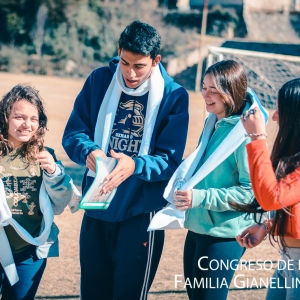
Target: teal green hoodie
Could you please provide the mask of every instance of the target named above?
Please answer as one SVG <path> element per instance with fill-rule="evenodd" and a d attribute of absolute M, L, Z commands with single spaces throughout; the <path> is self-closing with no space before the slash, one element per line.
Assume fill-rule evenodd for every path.
<path fill-rule="evenodd" d="M 243 230 L 254 223 L 253 219 L 245 218 L 245 214 L 236 211 L 229 205 L 229 201 L 240 203 L 249 203 L 253 198 L 253 193 L 251 187 L 246 149 L 247 139 L 225 160 L 201 181 L 196 185 L 192 191 L 193 195 L 192 208 L 186 211 L 185 228 L 196 233 L 226 238 L 234 238 Z M 195 173 L 200 167 L 221 143 L 239 120 L 241 116 L 235 115 L 220 120 L 216 123 L 214 132 L 211 137 L 204 154 L 197 167 Z M 249 108 L 248 104 L 245 110 Z"/>

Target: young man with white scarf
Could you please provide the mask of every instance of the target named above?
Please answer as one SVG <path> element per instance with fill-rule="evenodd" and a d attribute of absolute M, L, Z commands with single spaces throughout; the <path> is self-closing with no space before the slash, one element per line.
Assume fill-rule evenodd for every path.
<path fill-rule="evenodd" d="M 112 156 L 118 160 L 117 166 L 106 178 L 107 182 L 100 191 L 105 194 L 116 188 L 116 194 L 107 210 L 86 210 L 83 220 L 80 238 L 81 296 L 83 300 L 114 299 L 145 299 L 157 269 L 163 247 L 164 231 L 146 232 L 154 213 L 167 204 L 163 197 L 163 193 L 168 181 L 181 161 L 186 142 L 188 123 L 188 95 L 184 88 L 174 82 L 160 63 L 161 59 L 160 52 L 161 37 L 154 27 L 136 20 L 124 29 L 119 40 L 118 57 L 113 58 L 107 67 L 98 68 L 90 74 L 77 98 L 63 137 L 63 145 L 70 158 L 75 162 L 88 168 L 83 180 L 82 188 L 85 195 L 93 180 L 92 174 L 95 170 L 95 157 L 100 156 Z"/>

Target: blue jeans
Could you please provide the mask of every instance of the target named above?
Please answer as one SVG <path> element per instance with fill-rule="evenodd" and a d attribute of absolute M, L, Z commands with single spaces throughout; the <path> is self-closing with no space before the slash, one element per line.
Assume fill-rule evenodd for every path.
<path fill-rule="evenodd" d="M 269 286 L 267 295 L 265 300 L 296 300 L 300 298 L 300 248 L 286 248 L 285 252 L 281 252 L 281 260 L 278 266 L 273 275 L 272 282 Z"/>
<path fill-rule="evenodd" d="M 235 238 L 225 238 L 215 237 L 208 235 L 203 235 L 188 231 L 185 243 L 184 252 L 184 268 L 185 282 L 189 299 L 194 300 L 226 300 L 231 280 L 232 280 L 237 264 L 244 253 L 245 249 L 237 243 Z M 226 269 L 223 263 L 228 264 L 232 266 Z"/>
<path fill-rule="evenodd" d="M 20 253 L 14 255 L 14 259 L 18 274 L 19 280 L 15 285 L 11 286 L 7 278 L 1 265 L 0 266 L 0 295 L 2 292 L 2 300 L 34 300 L 35 295 L 37 291 L 38 287 L 46 266 L 46 259 L 38 259 L 36 255 L 36 246 L 29 246 L 27 249 Z"/>

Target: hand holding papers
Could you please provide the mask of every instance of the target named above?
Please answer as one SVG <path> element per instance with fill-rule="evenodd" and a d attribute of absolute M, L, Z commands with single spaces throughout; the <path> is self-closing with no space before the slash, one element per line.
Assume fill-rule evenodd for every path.
<path fill-rule="evenodd" d="M 89 171 L 88 175 L 95 177 L 94 181 L 80 203 L 79 208 L 84 209 L 107 209 L 114 196 L 116 192 L 116 188 L 110 192 L 106 194 L 100 194 L 102 187 L 106 182 L 104 182 L 105 177 L 114 169 L 117 163 L 117 159 L 108 157 L 106 158 L 100 157 L 96 157 L 96 173 Z"/>

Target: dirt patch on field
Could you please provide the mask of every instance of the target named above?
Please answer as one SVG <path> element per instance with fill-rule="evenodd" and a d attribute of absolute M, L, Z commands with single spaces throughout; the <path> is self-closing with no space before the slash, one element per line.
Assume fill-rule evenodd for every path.
<path fill-rule="evenodd" d="M 79 92 L 84 82 L 83 80 L 77 80 L 47 77 L 0 73 L 0 95 L 6 94 L 16 83 L 31 83 L 39 90 L 46 103 L 46 108 L 49 119 L 49 131 L 46 138 L 46 144 L 55 149 L 57 156 L 65 165 L 68 173 L 72 175 L 77 185 L 79 186 L 84 169 L 72 163 L 68 158 L 61 145 L 61 139 L 67 120 L 72 109 L 75 97 Z M 60 257 L 56 259 L 49 259 L 47 267 L 38 292 L 37 299 L 79 299 L 79 282 L 80 274 L 78 253 L 79 249 L 78 244 L 79 233 L 83 212 L 81 211 L 73 215 L 67 210 L 61 215 L 56 217 L 56 222 L 60 229 Z M 188 299 L 184 287 L 184 283 L 175 284 L 175 275 L 183 275 L 182 258 L 183 248 L 186 232 L 185 230 L 166 231 L 166 237 L 164 249 L 160 265 L 149 295 L 149 300 L 160 299 Z M 201 132 L 205 115 L 203 101 L 200 94 L 190 92 L 190 120 L 188 140 L 185 152 L 185 157 L 195 149 Z M 241 289 L 246 278 L 250 280 L 269 277 L 274 270 L 247 270 L 237 271 L 235 276 L 244 275 L 245 277 L 240 276 L 236 280 L 236 284 L 232 284 L 228 299 L 265 299 L 266 289 L 253 290 Z M 272 248 L 267 241 L 256 248 L 246 252 L 243 258 L 247 260 L 276 260 L 280 258 L 276 249 Z M 268 143 L 272 145 L 276 129 L 274 122 L 270 121 L 267 129 L 269 134 Z M 272 268 L 270 263 L 267 268 Z M 273 269 L 277 266 L 273 264 Z"/>

